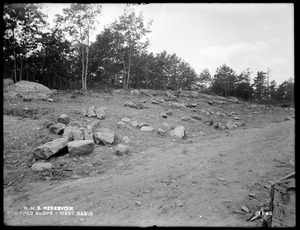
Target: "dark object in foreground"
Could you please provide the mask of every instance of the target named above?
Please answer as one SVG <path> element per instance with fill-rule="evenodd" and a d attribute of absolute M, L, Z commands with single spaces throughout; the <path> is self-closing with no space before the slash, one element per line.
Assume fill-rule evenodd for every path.
<path fill-rule="evenodd" d="M 268 218 L 263 220 L 263 226 L 268 227 L 296 227 L 296 195 L 295 176 L 295 172 L 288 175 L 274 183 L 271 187 L 271 195 L 270 210 L 272 211 L 272 215 Z"/>

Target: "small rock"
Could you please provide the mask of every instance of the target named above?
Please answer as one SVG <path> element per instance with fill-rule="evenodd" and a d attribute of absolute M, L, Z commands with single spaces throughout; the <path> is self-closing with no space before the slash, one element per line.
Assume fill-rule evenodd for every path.
<path fill-rule="evenodd" d="M 165 130 L 158 128 L 158 134 L 162 136 L 166 136 L 167 132 Z"/>
<path fill-rule="evenodd" d="M 126 127 L 126 123 L 123 121 L 119 121 L 117 124 L 117 128 L 121 128 Z"/>
<path fill-rule="evenodd" d="M 235 116 L 234 118 L 235 120 L 239 120 L 239 117 Z"/>
<path fill-rule="evenodd" d="M 47 101 L 51 102 L 55 102 L 54 101 L 52 98 L 48 98 Z"/>
<path fill-rule="evenodd" d="M 191 104 L 187 104 L 186 107 L 193 108 L 195 108 L 197 105 L 193 103 Z"/>
<path fill-rule="evenodd" d="M 244 124 L 244 122 L 234 122 L 237 127 L 243 126 Z"/>
<path fill-rule="evenodd" d="M 127 117 L 125 117 L 121 119 L 123 122 L 127 123 L 131 121 L 131 119 Z"/>
<path fill-rule="evenodd" d="M 286 121 L 292 120 L 291 117 L 287 117 L 283 120 Z"/>
<path fill-rule="evenodd" d="M 100 145 L 113 144 L 115 140 L 115 133 L 113 133 L 110 129 L 106 128 L 102 128 L 102 129 L 95 133 L 94 136 L 94 140 L 96 144 Z"/>
<path fill-rule="evenodd" d="M 73 121 L 67 124 L 69 125 L 66 126 L 73 126 L 78 128 L 82 128 L 80 127 L 82 126 L 80 121 Z"/>
<path fill-rule="evenodd" d="M 151 101 L 152 104 L 159 104 L 159 102 L 153 99 Z"/>
<path fill-rule="evenodd" d="M 162 125 L 161 129 L 167 132 L 171 131 L 171 126 L 167 123 L 164 122 Z"/>
<path fill-rule="evenodd" d="M 50 120 L 45 120 L 47 121 L 43 122 L 43 126 L 44 128 L 48 128 L 53 125 L 54 125 L 54 122 Z"/>
<path fill-rule="evenodd" d="M 122 138 L 123 142 L 127 144 L 132 142 L 128 136 L 125 136 Z"/>
<path fill-rule="evenodd" d="M 94 141 L 92 140 L 75 140 L 70 142 L 66 145 L 68 145 L 68 149 L 70 157 L 74 157 L 80 155 L 84 155 L 92 153 L 94 149 Z"/>
<path fill-rule="evenodd" d="M 130 107 L 134 107 L 135 105 L 135 103 L 131 102 L 125 102 L 124 106 L 127 107 L 125 106 Z"/>
<path fill-rule="evenodd" d="M 52 169 L 53 167 L 51 163 L 47 162 L 37 162 L 35 163 L 31 166 L 31 169 L 34 171 L 43 171 L 48 169 Z"/>
<path fill-rule="evenodd" d="M 66 127 L 66 125 L 62 123 L 57 123 L 51 126 L 50 127 L 49 129 L 51 133 L 60 135 L 64 133 L 63 132 Z"/>
<path fill-rule="evenodd" d="M 97 121 L 94 121 L 90 124 L 88 128 L 92 130 L 92 132 L 96 132 L 100 129 L 101 129 L 100 121 L 99 120 L 95 120 Z"/>
<path fill-rule="evenodd" d="M 201 121 L 202 119 L 202 117 L 198 115 L 193 115 L 190 117 L 196 120 Z"/>
<path fill-rule="evenodd" d="M 179 207 L 183 207 L 184 205 L 185 204 L 181 201 L 177 201 L 176 200 L 175 205 Z"/>
<path fill-rule="evenodd" d="M 187 107 L 182 103 L 174 102 L 170 102 L 169 105 L 171 108 L 179 109 L 183 109 Z"/>
<path fill-rule="evenodd" d="M 172 116 L 172 112 L 173 111 L 169 110 L 165 112 L 166 114 Z"/>
<path fill-rule="evenodd" d="M 119 143 L 115 150 L 115 154 L 119 156 L 126 154 L 130 153 L 129 152 L 129 148 L 127 146 L 120 144 Z"/>
<path fill-rule="evenodd" d="M 73 139 L 76 140 L 83 140 L 84 138 L 84 131 L 82 129 L 75 127 L 74 127 L 72 132 L 73 134 Z"/>
<path fill-rule="evenodd" d="M 241 209 L 247 213 L 251 212 L 250 211 L 246 206 L 241 206 Z"/>
<path fill-rule="evenodd" d="M 87 128 L 84 130 L 84 140 L 93 140 L 93 134 L 91 129 Z"/>
<path fill-rule="evenodd" d="M 103 120 L 106 118 L 106 113 L 103 109 L 99 108 L 97 108 L 96 110 L 95 108 L 95 113 L 98 119 Z"/>
<path fill-rule="evenodd" d="M 87 116 L 87 112 L 86 109 L 82 109 L 81 112 L 82 116 L 85 116 L 83 117 Z"/>
<path fill-rule="evenodd" d="M 137 200 L 135 204 L 138 206 L 139 206 L 143 203 L 142 202 L 138 201 Z"/>
<path fill-rule="evenodd" d="M 95 106 L 92 106 L 88 108 L 87 112 L 87 116 L 90 117 L 95 117 L 96 116 L 95 111 Z"/>
<path fill-rule="evenodd" d="M 225 128 L 229 129 L 229 130 L 233 129 L 237 127 L 235 123 L 233 121 L 229 120 L 225 125 Z"/>
<path fill-rule="evenodd" d="M 191 119 L 191 117 L 187 116 L 185 116 L 180 119 L 183 121 L 187 121 Z"/>
<path fill-rule="evenodd" d="M 139 122 L 138 122 L 135 120 L 130 123 L 133 127 L 138 127 L 139 126 Z"/>
<path fill-rule="evenodd" d="M 138 125 L 139 129 L 140 128 L 144 126 L 150 126 L 150 124 L 146 122 L 140 122 Z"/>
<path fill-rule="evenodd" d="M 154 128 L 150 126 L 142 126 L 140 129 L 140 131 L 150 132 L 154 131 Z"/>
<path fill-rule="evenodd" d="M 161 117 L 166 118 L 167 118 L 167 114 L 164 112 L 163 111 L 160 115 Z"/>
<path fill-rule="evenodd" d="M 184 126 L 181 126 L 177 127 L 173 130 L 170 132 L 170 136 L 173 137 L 180 139 L 184 139 L 182 138 L 186 137 L 185 127 Z"/>
<path fill-rule="evenodd" d="M 47 159 L 51 156 L 54 155 L 60 151 L 61 151 L 67 147 L 68 141 L 66 138 L 59 138 L 44 144 L 34 149 L 32 153 L 34 156 L 36 160 L 43 159 Z"/>
<path fill-rule="evenodd" d="M 66 114 L 61 114 L 57 119 L 57 121 L 66 125 L 70 123 L 70 117 Z"/>
<path fill-rule="evenodd" d="M 215 115 L 220 116 L 221 114 L 218 110 L 215 114 Z"/>

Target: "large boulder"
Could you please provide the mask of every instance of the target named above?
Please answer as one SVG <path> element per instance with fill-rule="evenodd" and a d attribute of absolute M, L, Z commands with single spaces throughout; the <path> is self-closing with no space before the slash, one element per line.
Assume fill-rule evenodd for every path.
<path fill-rule="evenodd" d="M 70 156 L 72 157 L 80 155 L 86 155 L 92 153 L 94 149 L 94 141 L 92 140 L 76 140 L 72 141 L 67 144 L 69 153 Z"/>
<path fill-rule="evenodd" d="M 44 144 L 34 149 L 32 153 L 34 156 L 36 160 L 43 159 L 47 159 L 52 156 L 65 149 L 68 143 L 68 140 L 65 138 L 59 138 Z"/>
<path fill-rule="evenodd" d="M 171 129 L 170 136 L 175 138 L 178 139 L 182 139 L 186 137 L 186 133 L 185 128 L 184 126 L 180 126 L 176 127 L 176 128 L 172 130 Z"/>
<path fill-rule="evenodd" d="M 41 84 L 35 82 L 25 81 L 20 81 L 16 83 L 8 86 L 6 89 L 7 93 L 11 96 L 14 97 L 18 95 L 19 95 L 24 98 L 29 99 L 43 99 L 45 100 L 49 98 L 52 94 L 51 90 L 47 87 Z"/>

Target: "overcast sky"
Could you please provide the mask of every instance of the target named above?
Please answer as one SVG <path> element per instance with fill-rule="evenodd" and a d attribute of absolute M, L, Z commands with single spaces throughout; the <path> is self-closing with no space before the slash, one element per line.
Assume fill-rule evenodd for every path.
<path fill-rule="evenodd" d="M 228 65 L 238 74 L 249 67 L 252 72 L 251 78 L 256 76 L 257 71 L 266 71 L 270 68 L 270 81 L 274 80 L 279 84 L 291 77 L 294 77 L 294 8 L 293 4 L 274 3 L 264 4 L 247 4 L 243 3 L 233 4 L 207 4 L 199 3 L 181 4 L 158 4 L 136 5 L 135 7 L 137 12 L 143 11 L 145 21 L 153 20 L 150 38 L 151 44 L 148 49 L 150 52 L 158 53 L 164 50 L 171 54 L 175 53 L 187 62 L 195 69 L 198 75 L 204 68 L 208 68 L 211 74 L 214 75 L 217 68 L 224 64 Z M 103 29 L 104 25 L 108 25 L 120 16 L 125 8 L 125 4 L 103 4 L 102 14 L 100 18 L 100 24 L 95 35 L 100 33 Z M 50 20 L 52 20 L 55 14 L 62 14 L 62 9 L 69 7 L 69 4 L 44 4 Z"/>

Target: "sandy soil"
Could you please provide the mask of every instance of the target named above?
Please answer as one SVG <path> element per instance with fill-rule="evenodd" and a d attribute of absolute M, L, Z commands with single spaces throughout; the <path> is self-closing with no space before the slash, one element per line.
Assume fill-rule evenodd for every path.
<path fill-rule="evenodd" d="M 263 108 L 255 109 L 259 113 L 253 113 L 253 109 L 249 109 L 245 103 L 233 104 L 209 105 L 205 99 L 179 98 L 180 102 L 190 102 L 197 103 L 197 111 L 189 109 L 172 109 L 173 115 L 164 120 L 159 114 L 169 108 L 164 104 L 155 105 L 147 102 L 148 109 L 137 110 L 123 106 L 124 102 L 145 99 L 150 101 L 150 97 L 140 98 L 132 95 L 96 93 L 84 96 L 70 97 L 71 93 L 59 93 L 53 97 L 56 102 L 25 102 L 16 99 L 4 100 L 4 185 L 4 220 L 6 225 L 41 225 L 134 226 L 261 226 L 261 220 L 250 222 L 246 219 L 262 207 L 267 207 L 270 199 L 270 183 L 294 171 L 295 139 L 295 119 L 284 121 L 285 117 L 294 115 L 294 111 L 277 108 L 269 110 Z M 129 155 L 119 157 L 113 154 L 113 146 L 97 146 L 93 153 L 80 159 L 72 159 L 67 155 L 54 158 L 50 161 L 59 168 L 64 164 L 73 171 L 66 171 L 59 176 L 50 178 L 47 174 L 35 174 L 28 166 L 31 151 L 34 147 L 58 137 L 50 134 L 42 125 L 46 119 L 55 119 L 58 115 L 65 113 L 71 116 L 73 120 L 80 120 L 88 123 L 93 120 L 82 117 L 78 111 L 91 105 L 98 106 L 107 106 L 108 117 L 100 124 L 115 131 L 119 138 L 119 143 L 124 135 L 129 136 L 132 141 Z M 157 128 L 165 121 L 174 126 L 183 125 L 187 128 L 187 138 L 180 141 L 174 141 L 169 137 L 161 137 L 155 133 L 144 133 L 132 127 L 118 129 L 116 123 L 125 116 L 148 122 Z M 233 118 L 228 114 L 235 110 L 245 125 L 233 130 L 218 130 L 202 122 L 208 119 L 214 119 L 222 122 Z M 228 116 L 221 118 L 214 115 L 204 116 L 199 109 L 209 109 L 226 113 Z M 197 113 L 203 117 L 203 121 L 196 122 L 188 121 L 181 121 L 180 117 Z M 70 212 L 39 210 L 48 207 L 65 206 L 69 208 Z M 241 205 L 247 206 L 252 213 L 243 213 Z M 31 113 L 21 112 L 24 107 L 30 108 Z M 248 193 L 255 193 L 255 198 L 250 197 Z"/>

